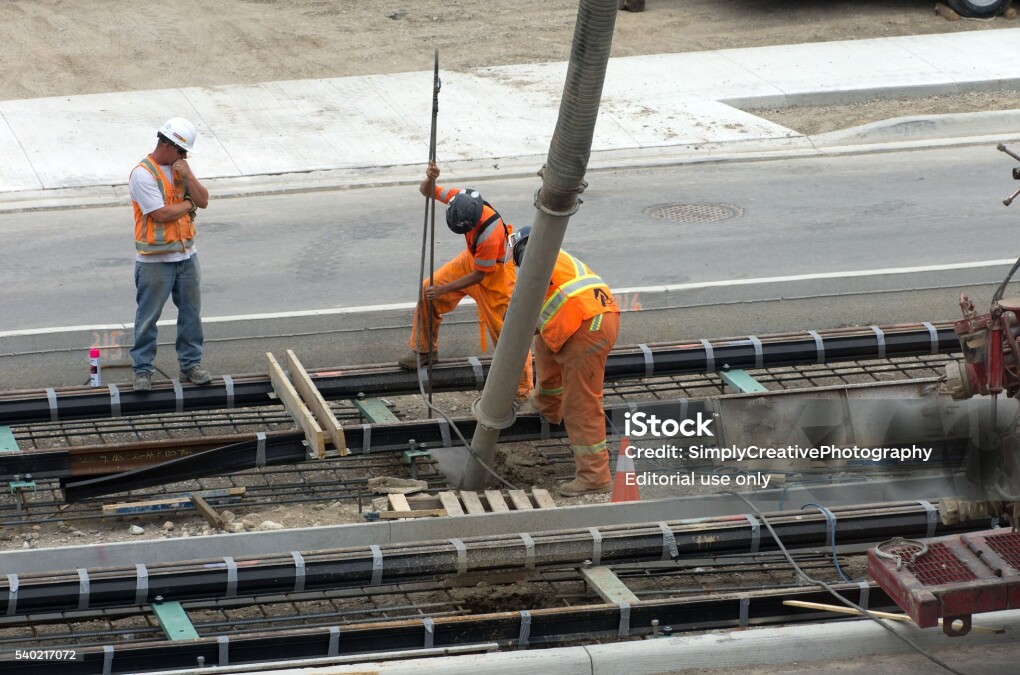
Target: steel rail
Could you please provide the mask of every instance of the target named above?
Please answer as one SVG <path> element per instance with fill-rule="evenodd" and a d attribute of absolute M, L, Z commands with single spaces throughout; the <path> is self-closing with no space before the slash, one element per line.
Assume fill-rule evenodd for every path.
<path fill-rule="evenodd" d="M 687 341 L 669 344 L 628 346 L 612 350 L 606 365 L 606 380 L 712 372 L 725 369 L 750 369 L 959 352 L 959 343 L 950 322 L 839 329 Z M 0 425 L 26 424 L 31 422 L 253 406 L 274 404 L 272 385 L 265 374 L 233 375 L 229 386 L 221 379 L 207 386 L 176 386 L 172 383 L 154 383 L 152 391 L 141 393 L 119 389 L 79 387 L 0 393 Z M 392 365 L 311 370 L 310 377 L 325 399 L 352 399 L 359 395 L 374 396 L 418 393 L 416 373 Z M 443 360 L 432 369 L 432 391 L 481 390 L 490 365 L 489 358 Z"/>
<path fill-rule="evenodd" d="M 587 529 L 478 537 L 441 541 L 303 552 L 299 560 L 290 552 L 236 560 L 223 558 L 181 563 L 154 563 L 141 572 L 137 567 L 38 573 L 0 578 L 0 606 L 7 616 L 144 604 L 158 597 L 176 601 L 239 597 L 328 588 L 369 587 L 478 573 L 518 571 L 580 565 L 587 560 L 596 560 L 602 565 L 773 551 L 779 546 L 753 516 L 723 517 L 598 528 L 597 536 Z M 766 516 L 787 548 L 823 547 L 834 541 L 845 544 L 880 541 L 896 536 L 923 537 L 987 526 L 986 522 L 949 527 L 939 524 L 936 511 L 927 503 L 905 502 L 833 508 L 834 523 L 818 511 L 783 511 Z"/>
<path fill-rule="evenodd" d="M 366 654 L 497 642 L 503 648 L 523 648 L 545 646 L 585 637 L 640 637 L 654 634 L 653 620 L 669 634 L 702 630 L 827 620 L 833 620 L 832 613 L 784 606 L 783 601 L 793 599 L 818 603 L 832 602 L 832 595 L 813 587 L 651 600 L 631 605 L 597 604 L 564 608 L 523 610 L 463 616 L 444 616 L 305 629 L 254 632 L 238 635 L 199 638 L 194 640 L 79 648 L 80 660 L 60 663 L 60 672 L 70 675 L 109 675 L 194 668 L 200 662 L 207 666 L 251 664 L 343 655 Z M 833 585 L 834 589 L 850 600 L 875 610 L 895 610 L 895 603 L 878 587 L 864 583 Z M 52 662 L 26 660 L 5 662 L 5 673 L 12 675 L 48 675 L 54 671 Z"/>

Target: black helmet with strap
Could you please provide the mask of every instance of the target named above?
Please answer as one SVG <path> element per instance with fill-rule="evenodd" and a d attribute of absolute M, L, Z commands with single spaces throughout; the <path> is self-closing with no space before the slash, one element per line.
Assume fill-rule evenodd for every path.
<path fill-rule="evenodd" d="M 466 189 L 453 197 L 448 204 L 446 215 L 447 226 L 456 234 L 467 234 L 477 225 L 482 215 L 483 201 L 477 190 Z"/>
<path fill-rule="evenodd" d="M 522 263 L 528 239 L 530 237 L 532 226 L 526 225 L 509 236 L 508 244 L 511 249 L 515 266 L 520 267 Z"/>

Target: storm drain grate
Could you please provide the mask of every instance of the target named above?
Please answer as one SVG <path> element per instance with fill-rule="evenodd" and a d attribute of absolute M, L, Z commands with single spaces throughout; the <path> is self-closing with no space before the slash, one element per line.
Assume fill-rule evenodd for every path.
<path fill-rule="evenodd" d="M 719 222 L 737 218 L 743 214 L 743 210 L 736 206 L 725 204 L 707 204 L 674 203 L 648 207 L 644 212 L 652 218 L 684 223 L 704 223 Z"/>

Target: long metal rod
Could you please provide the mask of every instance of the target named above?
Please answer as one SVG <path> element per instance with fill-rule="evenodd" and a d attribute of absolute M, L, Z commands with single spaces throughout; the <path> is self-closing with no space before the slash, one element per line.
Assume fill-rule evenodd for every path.
<path fill-rule="evenodd" d="M 191 561 L 186 563 L 158 563 L 147 566 L 144 587 L 140 586 L 136 567 L 87 570 L 87 593 L 83 596 L 81 571 L 35 573 L 21 576 L 12 596 L 10 578 L 0 578 L 0 606 L 7 616 L 144 604 L 159 596 L 177 601 L 240 597 L 305 590 L 348 587 L 369 587 L 480 573 L 515 571 L 579 565 L 594 558 L 604 565 L 772 551 L 778 548 L 770 533 L 752 518 L 740 516 L 601 527 L 597 543 L 589 529 L 465 538 L 460 542 L 446 541 L 303 552 L 300 568 L 291 552 L 248 559 Z M 918 537 L 984 528 L 988 522 L 948 527 L 935 523 L 931 509 L 916 502 L 834 508 L 835 524 L 829 522 L 821 512 L 789 511 L 770 514 L 768 519 L 787 548 L 825 547 L 830 540 L 843 544 L 868 543 L 897 536 Z"/>
<path fill-rule="evenodd" d="M 839 362 L 959 352 L 960 347 L 951 322 L 932 324 L 908 324 L 689 341 L 669 344 L 648 345 L 648 352 L 635 345 L 614 349 L 607 362 L 605 381 L 711 372 L 728 367 L 736 370 Z M 204 387 L 184 386 L 179 393 L 168 383 L 155 383 L 151 392 L 118 391 L 114 398 L 108 388 L 73 387 L 53 390 L 52 397 L 45 389 L 0 393 L 0 425 L 17 425 L 35 422 L 200 410 L 276 404 L 268 376 L 261 374 L 233 376 L 230 388 L 218 381 Z M 356 398 L 360 392 L 370 397 L 419 393 L 416 373 L 395 366 L 358 366 L 341 369 L 317 369 L 309 374 L 322 396 L 331 400 Z M 481 389 L 491 369 L 488 359 L 479 359 L 481 365 L 473 365 L 466 360 L 445 359 L 435 367 L 431 380 L 434 391 Z"/>

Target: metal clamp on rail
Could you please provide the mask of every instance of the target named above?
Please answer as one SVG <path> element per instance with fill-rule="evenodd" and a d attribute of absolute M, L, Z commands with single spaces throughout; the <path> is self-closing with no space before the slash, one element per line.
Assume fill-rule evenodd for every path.
<path fill-rule="evenodd" d="M 227 575 L 227 582 L 225 596 L 227 598 L 232 598 L 236 597 L 237 586 L 238 582 L 238 570 L 236 562 L 232 558 L 228 556 L 223 558 L 225 564 Z"/>
<path fill-rule="evenodd" d="M 425 617 L 422 621 L 425 633 L 424 638 L 424 649 L 434 649 L 434 638 L 435 634 L 434 621 L 432 618 Z"/>
<path fill-rule="evenodd" d="M 334 626 L 329 628 L 329 636 L 328 657 L 334 657 L 339 656 L 339 650 L 340 628 L 338 627 Z"/>
<path fill-rule="evenodd" d="M 475 379 L 475 388 L 479 391 L 483 390 L 484 386 L 484 376 L 482 364 L 478 358 L 474 356 L 468 356 L 467 361 L 472 368 Z"/>
<path fill-rule="evenodd" d="M 623 602 L 617 604 L 620 614 L 618 634 L 620 637 L 624 637 L 628 635 L 630 631 L 630 612 L 631 608 L 629 603 Z"/>
<path fill-rule="evenodd" d="M 135 565 L 136 573 L 136 578 L 135 605 L 143 605 L 147 603 L 148 597 L 148 571 L 144 564 L 139 563 Z"/>
<path fill-rule="evenodd" d="M 603 537 L 596 527 L 592 527 L 587 528 L 593 539 L 593 550 L 591 562 L 593 566 L 601 566 L 602 544 Z"/>
<path fill-rule="evenodd" d="M 303 557 L 298 551 L 292 551 L 291 554 L 295 564 L 295 582 L 293 592 L 296 593 L 304 592 L 306 575 L 305 562 Z"/>
<path fill-rule="evenodd" d="M 825 348 L 823 339 L 817 331 L 809 329 L 808 334 L 814 338 L 816 349 L 817 358 L 816 360 L 816 364 L 821 365 L 825 365 Z"/>
<path fill-rule="evenodd" d="M 378 545 L 372 545 L 369 547 L 373 555 L 371 585 L 376 586 L 381 584 L 383 573 L 383 555 L 381 549 Z"/>
<path fill-rule="evenodd" d="M 877 326 L 872 325 L 868 327 L 875 333 L 878 347 L 878 359 L 886 359 L 886 345 L 884 332 Z"/>
<path fill-rule="evenodd" d="M 457 552 L 457 574 L 458 576 L 466 574 L 467 570 L 467 550 L 466 546 L 462 540 L 458 538 L 451 538 L 450 540 Z"/>
<path fill-rule="evenodd" d="M 121 405 L 119 388 L 114 384 L 110 383 L 108 386 L 110 397 L 110 403 L 111 417 L 117 418 L 121 416 Z"/>
<path fill-rule="evenodd" d="M 679 556 L 678 546 L 674 534 L 666 522 L 662 521 L 657 524 L 662 532 L 663 539 L 661 560 L 676 560 Z"/>
<path fill-rule="evenodd" d="M 714 349 L 711 343 L 706 339 L 701 339 L 700 342 L 704 348 L 706 363 L 705 372 L 711 373 L 716 371 L 715 362 Z"/>
<path fill-rule="evenodd" d="M 183 386 L 179 378 L 172 378 L 171 382 L 173 386 L 175 397 L 175 412 L 182 413 L 184 408 Z"/>
<path fill-rule="evenodd" d="M 79 591 L 78 610 L 85 610 L 89 608 L 90 586 L 88 573 L 85 568 L 77 568 L 76 571 L 79 578 Z"/>
<path fill-rule="evenodd" d="M 7 577 L 9 589 L 8 595 L 7 616 L 12 616 L 16 613 L 17 609 L 19 582 L 17 574 L 8 574 Z"/>
<path fill-rule="evenodd" d="M 527 647 L 529 642 L 531 623 L 531 613 L 527 610 L 523 610 L 519 612 L 521 619 L 519 635 L 517 644 L 521 647 Z"/>
<path fill-rule="evenodd" d="M 760 539 L 760 525 L 757 519 L 752 514 L 743 514 L 744 516 L 749 522 L 751 526 L 751 544 L 749 553 L 754 554 L 759 553 Z"/>
<path fill-rule="evenodd" d="M 526 553 L 525 569 L 534 570 L 536 566 L 535 555 L 535 543 L 533 538 L 527 533 L 518 533 L 518 536 L 524 541 Z"/>
<path fill-rule="evenodd" d="M 256 459 L 255 464 L 257 468 L 262 468 L 266 466 L 266 434 L 263 432 L 257 432 L 256 435 L 257 442 L 256 451 Z"/>
<path fill-rule="evenodd" d="M 927 520 L 927 527 L 926 538 L 930 538 L 934 537 L 938 520 L 938 513 L 936 507 L 929 502 L 924 500 L 917 500 L 917 502 L 924 507 L 926 512 L 925 516 Z"/>

